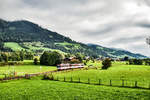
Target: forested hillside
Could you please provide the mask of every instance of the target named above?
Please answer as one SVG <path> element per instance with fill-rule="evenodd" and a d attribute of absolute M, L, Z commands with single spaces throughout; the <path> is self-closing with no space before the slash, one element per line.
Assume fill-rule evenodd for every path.
<path fill-rule="evenodd" d="M 139 54 L 135 54 L 127 51 L 120 50 L 116 50 L 96 45 L 88 45 L 74 41 L 69 38 L 59 34 L 57 32 L 53 32 L 47 29 L 45 29 L 36 24 L 33 23 L 25 20 L 17 21 L 11 21 L 13 22 L 2 20 L 4 19 L 0 19 L 0 50 L 3 51 L 18 51 L 23 49 L 35 52 L 42 52 L 46 50 L 57 50 L 65 53 L 69 53 L 73 54 L 77 53 L 81 53 L 87 56 L 96 56 L 113 57 L 117 58 L 126 56 L 138 58 L 142 58 L 146 56 L 144 56 Z"/>

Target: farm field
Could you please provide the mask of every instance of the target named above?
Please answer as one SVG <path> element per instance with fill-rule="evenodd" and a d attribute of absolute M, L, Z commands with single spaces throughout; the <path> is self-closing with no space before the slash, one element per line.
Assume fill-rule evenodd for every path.
<path fill-rule="evenodd" d="M 87 83 L 90 81 L 90 83 L 97 84 L 99 84 L 99 80 L 101 81 L 100 84 L 110 85 L 110 81 L 111 79 L 111 84 L 117 86 L 122 86 L 122 79 L 124 82 L 124 86 L 129 86 L 134 87 L 135 83 L 136 80 L 137 82 L 139 87 L 148 88 L 149 88 L 150 78 L 150 66 L 140 65 L 126 65 L 125 62 L 114 62 L 110 68 L 106 70 L 101 70 L 101 68 L 96 69 L 80 70 L 70 71 L 66 71 L 55 73 L 53 75 L 55 79 L 58 78 L 59 78 L 60 81 L 64 81 L 64 77 L 65 77 L 65 81 L 69 81 L 74 80 L 72 81 L 78 82 L 80 79 L 80 82 Z"/>
<path fill-rule="evenodd" d="M 94 62 L 90 61 L 86 63 L 88 64 L 85 66 L 90 66 L 97 67 L 101 68 L 102 66 L 102 62 L 100 61 L 96 61 Z"/>
<path fill-rule="evenodd" d="M 92 61 L 88 62 L 87 66 L 91 65 L 95 66 L 92 69 L 92 67 L 87 70 L 83 69 L 85 70 L 76 69 L 68 71 L 64 71 L 53 73 L 54 79 L 59 78 L 59 81 L 43 80 L 43 76 L 34 77 L 30 79 L 25 79 L 6 81 L 0 82 L 0 99 L 3 100 L 95 100 L 99 99 L 104 100 L 149 100 L 150 98 L 150 90 L 148 89 L 129 88 L 119 87 L 114 87 L 114 85 L 118 86 L 122 85 L 121 80 L 129 80 L 127 81 L 129 82 L 124 84 L 129 86 L 129 85 L 134 87 L 134 82 L 138 80 L 138 86 L 149 88 L 149 84 L 150 80 L 150 66 L 140 65 L 126 65 L 126 62 L 113 62 L 111 67 L 107 70 L 101 70 L 101 66 L 102 66 L 101 62 L 97 62 L 93 63 L 91 62 Z M 40 65 L 34 65 L 33 66 L 32 61 L 23 61 L 27 64 L 25 65 L 20 65 L 12 67 L 6 66 L 4 67 L 0 67 L 0 73 L 4 73 L 9 70 L 13 71 L 15 68 L 15 70 L 19 75 L 23 75 L 26 73 L 35 73 L 44 72 L 52 70 L 56 70 L 56 66 L 43 66 L 40 69 Z M 100 78 L 101 80 L 101 84 L 105 84 L 105 85 L 93 85 L 97 83 Z M 109 84 L 109 80 L 111 79 L 112 81 L 112 86 L 104 86 Z M 73 80 L 73 81 L 77 81 L 75 82 L 70 82 L 70 81 L 71 76 Z M 90 81 L 90 84 L 87 84 L 88 80 L 89 77 Z M 79 78 L 81 83 L 77 83 Z M 65 81 L 67 81 L 68 82 L 64 82 L 64 78 L 65 76 Z M 96 66 L 99 69 L 95 69 Z"/>
<path fill-rule="evenodd" d="M 11 67 L 8 66 L 4 67 L 0 67 L 0 73 L 4 73 L 8 71 L 14 71 L 18 73 L 18 75 L 30 74 L 44 72 L 54 70 L 56 70 L 56 67 L 54 66 L 48 66 L 34 65 L 20 65 L 16 66 L 9 66 Z"/>
<path fill-rule="evenodd" d="M 39 42 L 37 43 L 38 42 L 34 43 L 35 42 L 32 43 L 28 42 L 24 42 L 23 45 L 28 48 L 28 49 L 21 47 L 22 46 L 18 43 L 14 42 L 6 42 L 4 43 L 4 47 L 6 47 L 12 49 L 14 51 L 19 51 L 23 50 L 32 51 L 38 50 L 51 51 L 57 51 L 64 54 L 66 53 L 62 51 L 57 49 L 53 49 L 45 47 L 42 46 L 44 45 Z"/>
<path fill-rule="evenodd" d="M 149 90 L 125 88 L 113 87 L 104 86 L 92 85 L 84 84 L 72 83 L 68 83 L 56 81 L 44 80 L 38 79 L 36 78 L 34 79 L 35 78 L 28 80 L 25 79 L 21 80 L 7 81 L 9 82 L 0 83 L 0 91 L 1 89 L 0 96 L 1 100 L 99 100 L 97 99 L 102 100 L 149 100 L 150 98 L 150 92 Z"/>
<path fill-rule="evenodd" d="M 14 51 L 20 51 L 25 49 L 21 47 L 18 43 L 14 42 L 5 42 L 4 45 L 5 47 L 10 48 Z"/>
<path fill-rule="evenodd" d="M 5 76 L 2 74 L 7 73 L 14 71 L 18 73 L 16 74 L 19 75 L 31 74 L 45 72 L 55 70 L 57 69 L 56 66 L 50 66 L 38 65 L 34 65 L 32 60 L 25 60 L 24 63 L 26 65 L 18 65 L 12 66 L 14 65 L 10 66 L 0 66 L 0 78 L 3 78 Z"/>

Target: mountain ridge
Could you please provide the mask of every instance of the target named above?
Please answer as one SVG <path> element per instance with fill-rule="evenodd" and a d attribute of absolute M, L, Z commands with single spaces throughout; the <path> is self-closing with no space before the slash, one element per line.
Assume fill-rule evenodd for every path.
<path fill-rule="evenodd" d="M 98 45 L 91 45 L 77 42 L 56 32 L 43 28 L 37 24 L 34 23 L 26 20 L 14 21 L 6 21 L 2 19 L 0 19 L 0 42 L 1 40 L 0 47 L 1 48 L 0 50 L 3 51 L 8 50 L 6 51 L 14 50 L 10 47 L 9 46 L 10 42 L 15 43 L 17 43 L 21 48 L 33 51 L 34 52 L 46 50 L 53 50 L 53 49 L 62 51 L 62 52 L 74 54 L 77 53 L 81 53 L 87 56 L 100 56 L 116 58 L 121 58 L 125 56 L 127 56 L 135 58 L 146 58 L 146 56 L 139 54 L 135 54 L 128 51 L 115 50 Z"/>

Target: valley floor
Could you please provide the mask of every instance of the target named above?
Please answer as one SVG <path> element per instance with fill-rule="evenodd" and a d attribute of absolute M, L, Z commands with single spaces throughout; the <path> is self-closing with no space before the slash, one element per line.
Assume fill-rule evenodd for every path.
<path fill-rule="evenodd" d="M 1 81 L 0 84 L 0 100 L 150 100 L 150 91 L 149 86 L 150 78 L 149 80 L 150 74 L 150 66 L 140 65 L 128 65 L 127 66 L 125 62 L 113 62 L 112 67 L 106 70 L 101 70 L 101 62 L 97 62 L 93 63 L 89 62 L 88 65 L 96 66 L 87 70 L 79 70 L 79 69 L 71 71 L 65 71 L 53 73 L 54 78 L 55 78 L 59 77 L 59 81 L 43 80 L 43 76 L 35 77 L 28 79 L 13 80 L 7 81 Z M 9 68 L 9 66 L 6 66 L 0 67 L 0 73 L 4 73 L 8 71 L 8 70 L 11 71 L 15 70 L 18 74 L 19 75 L 23 75 L 26 73 L 35 73 L 56 70 L 56 66 L 45 66 L 39 67 L 42 65 L 32 65 L 28 64 L 30 65 L 22 65 L 16 66 Z M 137 85 L 142 87 L 146 87 L 147 89 L 132 88 L 120 87 L 113 87 L 115 84 L 120 86 L 122 81 L 118 82 L 113 80 L 123 80 L 134 81 L 130 84 L 129 82 L 127 85 L 134 85 L 135 80 L 139 83 Z M 98 83 L 98 79 L 102 79 L 102 82 L 104 85 L 100 85 L 86 84 L 88 78 L 91 78 L 90 83 Z M 79 83 L 71 83 L 70 80 L 72 76 L 73 80 L 74 81 L 78 81 L 78 80 L 80 76 L 80 82 L 84 83 L 83 84 Z M 104 86 L 108 82 L 108 85 L 111 78 L 112 80 L 112 86 Z M 68 82 L 63 82 L 64 80 L 64 76 Z M 98 69 L 92 69 L 96 67 L 98 67 Z M 24 72 L 24 74 L 20 73 Z"/>

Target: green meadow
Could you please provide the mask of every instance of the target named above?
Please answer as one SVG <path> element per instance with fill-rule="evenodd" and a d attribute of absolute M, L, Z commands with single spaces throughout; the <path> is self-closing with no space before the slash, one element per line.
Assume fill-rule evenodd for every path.
<path fill-rule="evenodd" d="M 13 42 L 5 42 L 4 44 L 4 48 L 5 47 L 12 49 L 14 51 L 19 51 L 23 50 L 32 51 L 40 50 L 49 51 L 57 51 L 61 53 L 65 54 L 65 52 L 63 52 L 60 50 L 56 49 L 52 49 L 44 47 L 42 46 L 44 45 L 39 42 L 38 43 L 36 42 L 37 43 L 34 42 L 29 43 L 31 42 L 25 42 L 21 44 L 28 48 L 28 49 L 23 48 L 19 43 Z"/>
<path fill-rule="evenodd" d="M 53 73 L 54 79 L 59 79 L 59 81 L 49 80 L 43 80 L 43 76 L 33 77 L 30 79 L 24 79 L 16 80 L 4 81 L 0 82 L 0 100 L 150 100 L 150 91 L 149 87 L 150 79 L 150 66 L 140 65 L 127 65 L 126 62 L 113 62 L 111 67 L 110 68 L 106 70 L 102 70 L 101 67 L 102 66 L 101 62 L 96 62 L 94 63 L 91 61 L 87 63 L 86 69 L 77 69 L 65 71 L 57 72 Z M 49 71 L 56 70 L 56 66 L 45 66 L 39 67 L 42 65 L 33 65 L 32 61 L 24 61 L 25 65 L 11 66 L 4 66 L 0 67 L 0 73 L 7 73 L 7 71 L 11 71 L 15 70 L 18 74 L 19 75 L 23 75 L 27 73 L 36 73 Z M 135 83 L 133 82 L 137 81 L 139 87 L 143 87 L 148 89 L 132 88 L 124 87 L 120 87 L 122 84 L 122 80 L 125 80 L 124 86 L 129 86 L 134 87 Z M 101 85 L 98 85 L 99 81 L 100 78 L 101 80 Z M 112 81 L 112 86 L 109 86 L 110 82 L 111 79 Z M 88 83 L 88 79 L 90 79 L 90 84 L 86 84 Z M 71 82 L 71 77 L 74 82 Z M 89 67 L 88 69 L 88 66 L 95 66 L 93 67 Z M 64 76 L 65 77 L 65 81 L 67 82 L 64 82 Z M 78 83 L 80 77 L 80 83 Z"/>
<path fill-rule="evenodd" d="M 126 65 L 126 62 L 113 62 L 112 67 L 106 70 L 102 70 L 99 66 L 97 69 L 93 68 L 92 67 L 87 70 L 84 69 L 80 70 L 68 71 L 58 72 L 53 74 L 54 78 L 57 79 L 57 77 L 60 81 L 64 81 L 64 77 L 65 77 L 65 81 L 69 81 L 74 80 L 72 81 L 78 82 L 80 79 L 80 82 L 85 83 L 91 82 L 89 83 L 93 84 L 99 84 L 99 80 L 100 82 L 100 84 L 109 85 L 110 85 L 110 81 L 113 86 L 122 86 L 123 83 L 125 87 L 126 86 L 134 87 L 135 85 L 135 81 L 137 81 L 137 85 L 140 87 L 147 88 L 149 88 L 150 84 L 150 66 L 140 65 Z M 96 66 L 97 65 L 98 67 L 98 62 L 97 64 L 93 64 Z M 92 64 L 91 62 L 90 66 Z M 100 67 L 100 64 L 99 65 Z M 122 82 L 123 81 L 125 82 Z"/>
<path fill-rule="evenodd" d="M 0 73 L 4 73 L 9 71 L 13 71 L 17 72 L 18 75 L 32 74 L 37 73 L 49 71 L 54 70 L 56 70 L 56 67 L 54 66 L 50 66 L 36 65 L 20 65 L 16 66 L 10 66 L 0 67 Z"/>
<path fill-rule="evenodd" d="M 40 73 L 50 71 L 58 69 L 55 67 L 57 66 L 50 66 L 38 65 L 34 65 L 32 60 L 25 60 L 23 65 L 16 65 L 4 66 L 0 66 L 0 78 L 4 77 L 4 74 L 10 73 L 11 72 L 15 72 L 13 71 L 17 72 L 17 75 L 21 76 L 19 75 L 31 74 Z"/>
<path fill-rule="evenodd" d="M 10 48 L 14 51 L 20 51 L 25 49 L 21 47 L 18 43 L 14 42 L 5 42 L 4 45 L 4 47 Z"/>

